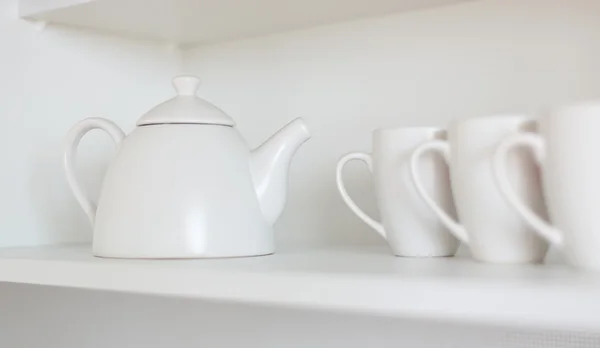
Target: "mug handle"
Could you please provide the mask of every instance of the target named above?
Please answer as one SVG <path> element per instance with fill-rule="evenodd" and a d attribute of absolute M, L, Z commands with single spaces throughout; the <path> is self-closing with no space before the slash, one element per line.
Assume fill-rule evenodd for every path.
<path fill-rule="evenodd" d="M 493 161 L 493 170 L 496 183 L 505 199 L 509 204 L 521 217 L 526 223 L 542 237 L 552 244 L 558 247 L 562 247 L 564 243 L 563 233 L 549 224 L 541 218 L 518 197 L 514 191 L 508 179 L 506 164 L 509 151 L 517 147 L 526 147 L 532 150 L 535 160 L 539 166 L 545 159 L 546 155 L 546 148 L 544 140 L 540 135 L 533 133 L 517 133 L 503 139 L 497 147 L 494 154 Z"/>
<path fill-rule="evenodd" d="M 362 161 L 366 163 L 371 174 L 373 173 L 371 155 L 364 153 L 357 152 L 348 154 L 343 157 L 338 161 L 336 173 L 336 180 L 338 189 L 342 198 L 351 211 L 355 213 L 359 218 L 385 238 L 387 238 L 382 224 L 365 213 L 352 199 L 348 194 L 345 188 L 343 181 L 342 172 L 344 167 L 349 161 L 356 160 Z"/>
<path fill-rule="evenodd" d="M 97 206 L 86 194 L 77 180 L 74 168 L 74 161 L 78 145 L 85 134 L 91 130 L 96 129 L 101 129 L 107 133 L 117 146 L 125 137 L 124 133 L 114 122 L 101 118 L 87 118 L 76 124 L 68 133 L 65 140 L 63 162 L 63 164 L 67 180 L 73 192 L 75 197 L 88 217 L 93 227 L 94 224 Z"/>
<path fill-rule="evenodd" d="M 421 176 L 419 170 L 419 162 L 424 154 L 431 151 L 440 153 L 449 167 L 450 162 L 450 147 L 447 141 L 439 140 L 431 140 L 422 144 L 413 151 L 410 161 L 410 171 L 413 183 L 419 195 L 439 219 L 448 229 L 452 234 L 465 244 L 469 245 L 469 237 L 466 229 L 438 205 L 427 192 L 421 181 Z"/>

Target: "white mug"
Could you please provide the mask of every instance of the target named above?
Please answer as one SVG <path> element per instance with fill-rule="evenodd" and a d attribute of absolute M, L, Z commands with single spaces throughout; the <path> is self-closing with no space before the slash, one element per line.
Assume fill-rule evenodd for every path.
<path fill-rule="evenodd" d="M 492 165 L 493 153 L 498 143 L 507 135 L 530 129 L 534 123 L 525 117 L 508 115 L 480 118 L 471 118 L 454 121 L 448 130 L 448 141 L 434 140 L 423 144 L 414 151 L 411 160 L 411 173 L 418 191 L 426 203 L 455 236 L 470 247 L 473 258 L 480 261 L 494 263 L 519 263 L 540 262 L 547 252 L 548 244 L 533 231 L 529 227 L 507 204 L 495 184 Z M 433 151 L 440 153 L 449 165 L 452 186 L 459 222 L 431 199 L 427 189 L 422 182 L 423 173 L 419 166 L 423 156 Z M 534 161 L 526 151 L 515 151 L 510 157 L 511 181 L 519 194 L 529 207 L 542 215 L 545 210 L 541 189 Z"/>
<path fill-rule="evenodd" d="M 380 129 L 373 132 L 373 143 L 372 154 L 362 153 L 350 153 L 339 160 L 337 167 L 337 186 L 344 201 L 355 214 L 387 240 L 394 254 L 398 256 L 415 257 L 433 257 L 452 256 L 456 253 L 459 243 L 434 216 L 419 198 L 410 180 L 408 167 L 410 155 L 419 144 L 427 140 L 445 138 L 445 131 L 436 128 L 413 127 L 409 128 Z M 345 164 L 352 160 L 360 160 L 366 163 L 373 176 L 374 186 L 381 217 L 381 222 L 376 221 L 361 210 L 347 194 L 342 177 L 342 171 Z M 421 167 L 427 174 L 424 178 L 424 185 L 433 192 L 434 198 L 442 206 L 450 211 L 454 211 L 447 168 L 441 159 L 434 156 L 424 157 Z"/>
<path fill-rule="evenodd" d="M 575 266 L 600 270 L 600 157 L 598 153 L 600 149 L 600 102 L 580 104 L 560 109 L 539 119 L 537 133 L 525 133 L 512 135 L 502 141 L 497 149 L 494 160 L 497 182 L 505 198 L 520 216 L 537 232 L 554 245 L 563 250 L 568 261 Z M 528 147 L 541 167 L 546 201 L 552 226 L 542 217 L 528 207 L 515 193 L 512 185 L 507 181 L 507 157 L 515 151 L 522 150 Z"/>

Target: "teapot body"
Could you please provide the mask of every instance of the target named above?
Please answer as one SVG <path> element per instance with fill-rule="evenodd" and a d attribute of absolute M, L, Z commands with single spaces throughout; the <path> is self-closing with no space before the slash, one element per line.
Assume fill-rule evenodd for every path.
<path fill-rule="evenodd" d="M 235 128 L 220 125 L 186 124 L 159 124 L 138 127 L 119 144 L 116 156 L 108 169 L 102 185 L 94 223 L 93 249 L 95 256 L 125 258 L 176 258 L 229 257 L 273 254 L 274 245 L 272 228 L 261 212 L 249 165 L 250 150 Z"/>
<path fill-rule="evenodd" d="M 272 254 L 274 249 L 272 226 L 281 214 L 287 197 L 288 174 L 291 160 L 299 147 L 311 137 L 304 119 L 297 119 L 287 124 L 254 150 L 250 150 L 234 126 L 235 122 L 219 108 L 196 95 L 200 82 L 195 76 L 178 76 L 172 79 L 177 95 L 156 106 L 138 119 L 136 129 L 128 136 L 112 121 L 102 118 L 88 118 L 77 123 L 68 133 L 65 140 L 63 162 L 67 181 L 93 228 L 93 251 L 95 256 L 122 258 L 202 258 L 254 256 Z M 95 128 L 105 131 L 117 146 L 116 155 L 106 172 L 97 204 L 87 194 L 76 177 L 75 164 L 78 145 L 84 135 Z"/>

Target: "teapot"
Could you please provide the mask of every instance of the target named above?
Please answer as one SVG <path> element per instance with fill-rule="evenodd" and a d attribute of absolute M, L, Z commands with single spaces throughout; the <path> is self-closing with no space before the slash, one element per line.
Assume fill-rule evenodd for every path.
<path fill-rule="evenodd" d="M 68 184 L 93 226 L 93 255 L 101 257 L 126 258 L 207 258 L 267 255 L 274 252 L 273 225 L 283 210 L 286 198 L 289 163 L 299 147 L 311 137 L 304 120 L 299 118 L 289 123 L 256 149 L 251 150 L 235 128 L 235 122 L 219 108 L 196 96 L 201 80 L 192 76 L 180 76 L 172 79 L 177 95 L 152 109 L 137 121 L 137 127 L 127 136 L 114 122 L 101 118 L 88 118 L 76 124 L 67 134 L 63 162 Z M 79 142 L 86 133 L 94 129 L 104 130 L 116 144 L 116 154 L 104 177 L 97 205 L 86 194 L 77 180 L 74 168 L 74 160 Z"/>

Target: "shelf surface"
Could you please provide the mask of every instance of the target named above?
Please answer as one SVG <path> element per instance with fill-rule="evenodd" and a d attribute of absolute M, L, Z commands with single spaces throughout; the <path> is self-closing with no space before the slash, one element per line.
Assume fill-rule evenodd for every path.
<path fill-rule="evenodd" d="M 343 21 L 469 1 L 475 0 L 304 0 L 221 0 L 217 1 L 211 0 L 20 0 L 20 13 L 22 17 L 144 38 L 157 39 L 182 44 L 209 43 L 262 35 Z"/>
<path fill-rule="evenodd" d="M 238 259 L 178 260 L 126 260 L 92 258 L 89 246 L 61 246 L 52 247 L 0 249 L 0 281 L 114 291 L 299 308 L 350 312 L 374 315 L 456 321 L 471 323 L 600 331 L 600 274 L 575 270 L 563 265 L 486 265 L 464 258 L 411 259 L 394 257 L 384 248 L 346 248 L 284 252 L 270 256 Z"/>

